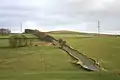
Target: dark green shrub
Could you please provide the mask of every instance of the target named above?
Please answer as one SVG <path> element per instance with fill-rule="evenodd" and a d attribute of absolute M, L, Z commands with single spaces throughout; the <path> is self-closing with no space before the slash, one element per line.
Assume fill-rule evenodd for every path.
<path fill-rule="evenodd" d="M 27 38 L 23 35 L 14 35 L 10 37 L 9 42 L 11 47 L 22 47 L 27 46 Z"/>

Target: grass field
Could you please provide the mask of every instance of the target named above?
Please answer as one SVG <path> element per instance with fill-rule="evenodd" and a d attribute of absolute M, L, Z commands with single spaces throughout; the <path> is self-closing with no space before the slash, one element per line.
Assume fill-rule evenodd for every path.
<path fill-rule="evenodd" d="M 107 72 L 89 72 L 85 71 L 81 68 L 78 66 L 76 66 L 71 63 L 72 61 L 71 57 L 66 53 L 58 49 L 51 45 L 52 46 L 35 46 L 23 47 L 15 49 L 11 48 L 6 48 L 4 47 L 9 45 L 8 40 L 8 39 L 0 39 L 0 80 L 120 80 L 120 76 L 116 74 L 119 73 L 120 73 L 120 58 L 120 38 L 112 36 L 113 37 L 101 37 L 103 36 L 97 37 L 85 35 L 75 34 L 50 34 L 53 36 L 57 38 L 62 38 L 66 40 L 68 44 L 75 48 L 76 49 L 90 57 L 94 58 L 95 59 L 100 62 L 100 63 L 104 68 L 108 70 Z M 34 37 L 35 39 L 35 36 L 28 34 L 26 35 L 25 33 L 26 36 L 31 38 Z M 4 37 L 2 35 L 2 37 L 0 36 L 2 38 Z"/>

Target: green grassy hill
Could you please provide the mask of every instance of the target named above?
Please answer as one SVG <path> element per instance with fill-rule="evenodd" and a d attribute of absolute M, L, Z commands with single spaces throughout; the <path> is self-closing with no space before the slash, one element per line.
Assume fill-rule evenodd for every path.
<path fill-rule="evenodd" d="M 85 36 L 78 34 L 50 34 L 53 36 L 57 38 L 61 38 L 65 39 L 68 43 L 66 43 L 70 45 L 74 48 L 87 55 L 88 56 L 93 58 L 99 61 L 104 68 L 108 70 L 108 72 L 89 72 L 85 71 L 81 68 L 78 66 L 76 66 L 71 63 L 72 61 L 71 57 L 66 53 L 61 50 L 58 49 L 51 45 L 52 46 L 35 46 L 23 47 L 15 49 L 11 48 L 0 47 L 0 80 L 119 80 L 120 78 L 117 73 L 119 73 L 120 71 L 119 56 L 120 58 L 120 38 L 118 37 L 111 36 L 101 37 L 103 36 L 98 37 L 86 35 Z M 6 39 L 7 40 L 0 39 L 0 44 L 8 46 L 8 40 Z M 35 38 L 36 37 L 30 34 L 25 34 L 26 36 L 33 37 Z"/>

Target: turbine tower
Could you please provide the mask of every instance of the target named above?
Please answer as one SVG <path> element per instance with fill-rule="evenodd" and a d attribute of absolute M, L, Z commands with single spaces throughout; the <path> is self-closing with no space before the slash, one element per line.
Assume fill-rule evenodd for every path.
<path fill-rule="evenodd" d="M 20 31 L 22 34 L 22 21 L 20 24 Z"/>
<path fill-rule="evenodd" d="M 98 21 L 98 36 L 100 33 L 100 21 Z"/>

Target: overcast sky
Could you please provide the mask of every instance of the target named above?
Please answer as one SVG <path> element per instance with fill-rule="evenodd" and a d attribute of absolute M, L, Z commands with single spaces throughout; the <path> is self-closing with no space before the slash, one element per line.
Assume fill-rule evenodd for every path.
<path fill-rule="evenodd" d="M 0 28 L 9 28 L 14 32 L 20 32 L 20 24 L 22 21 L 23 27 L 23 29 L 28 28 L 34 29 L 38 29 L 42 31 L 59 30 L 70 30 L 82 32 L 84 31 L 87 32 L 97 32 L 97 23 L 98 19 L 100 21 L 101 29 L 100 29 L 102 33 L 120 33 L 120 0 L 0 0 Z"/>

